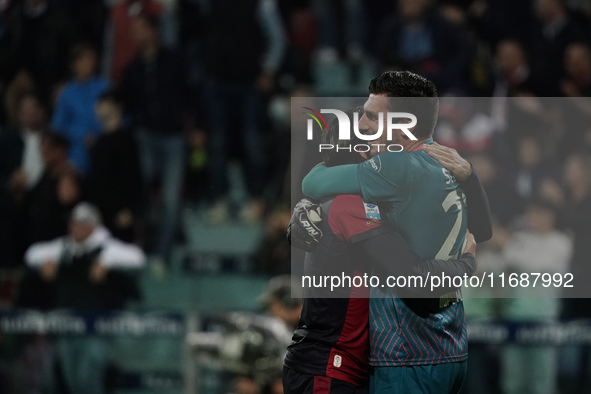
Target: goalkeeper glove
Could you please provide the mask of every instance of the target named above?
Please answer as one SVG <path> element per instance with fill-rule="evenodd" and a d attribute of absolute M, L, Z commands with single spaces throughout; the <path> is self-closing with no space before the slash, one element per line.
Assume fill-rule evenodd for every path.
<path fill-rule="evenodd" d="M 323 235 L 320 228 L 322 220 L 320 206 L 309 199 L 305 198 L 296 203 L 294 211 L 287 230 L 287 238 L 291 245 L 308 252 L 312 252 L 318 245 Z"/>

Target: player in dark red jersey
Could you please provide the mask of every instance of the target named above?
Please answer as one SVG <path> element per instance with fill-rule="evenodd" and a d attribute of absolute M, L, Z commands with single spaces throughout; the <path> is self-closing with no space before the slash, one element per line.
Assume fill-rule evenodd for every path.
<path fill-rule="evenodd" d="M 295 332 L 284 362 L 284 389 L 286 394 L 315 393 L 366 393 L 369 374 L 369 340 L 368 335 L 369 289 L 364 287 L 340 287 L 333 291 L 327 288 L 309 286 L 304 289 L 304 300 L 299 325 Z M 471 275 L 476 267 L 474 256 L 475 244 L 472 236 L 466 248 L 467 252 L 458 260 L 425 260 L 418 257 L 410 248 L 404 239 L 389 226 L 382 224 L 379 219 L 379 208 L 367 206 L 360 196 L 342 195 L 321 201 L 321 221 L 318 230 L 322 232 L 322 238 L 314 251 L 306 255 L 304 276 L 321 277 L 342 273 L 351 277 L 373 272 L 381 278 L 388 276 L 426 276 L 443 272 L 447 275 Z M 358 154 L 342 150 L 326 152 L 323 158 L 327 166 L 356 163 L 365 159 Z M 438 299 L 432 303 L 405 298 L 407 305 L 418 315 L 433 313 L 439 308 Z M 353 145 L 357 141 L 338 141 L 338 124 L 335 120 L 323 135 L 323 142 L 343 147 Z M 292 220 L 292 225 L 299 226 L 302 213 L 307 214 L 314 207 L 309 203 L 300 203 Z M 451 289 L 439 289 L 438 293 L 429 294 L 434 298 L 446 293 Z M 412 292 L 421 289 L 406 289 Z M 347 114 L 352 118 L 352 110 Z"/>

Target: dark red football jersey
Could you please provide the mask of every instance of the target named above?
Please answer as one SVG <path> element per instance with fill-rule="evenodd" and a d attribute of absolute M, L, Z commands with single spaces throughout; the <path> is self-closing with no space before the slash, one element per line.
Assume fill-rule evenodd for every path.
<path fill-rule="evenodd" d="M 369 289 L 364 287 L 347 287 L 335 289 L 331 294 L 331 298 L 326 298 L 329 288 L 309 286 L 304 289 L 304 299 L 299 324 L 294 333 L 292 344 L 288 347 L 285 362 L 285 366 L 303 373 L 320 376 L 326 376 L 359 385 L 366 385 L 369 372 Z M 364 203 L 360 196 L 352 195 L 340 195 L 321 204 L 323 238 L 315 251 L 306 255 L 304 270 L 304 276 L 319 278 L 340 273 L 353 277 L 368 272 L 368 267 L 360 266 L 364 260 L 353 253 L 352 244 L 369 238 L 385 231 L 378 220 L 367 214 Z"/>

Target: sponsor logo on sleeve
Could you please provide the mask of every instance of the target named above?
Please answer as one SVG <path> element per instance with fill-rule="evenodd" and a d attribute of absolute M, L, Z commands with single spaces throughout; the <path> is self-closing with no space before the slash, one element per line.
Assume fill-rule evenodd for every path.
<path fill-rule="evenodd" d="M 366 218 L 371 219 L 375 219 L 380 220 L 381 218 L 378 206 L 374 204 L 366 203 L 364 203 L 365 212 L 366 214 Z"/>
<path fill-rule="evenodd" d="M 380 159 L 379 156 L 375 156 L 377 157 L 374 157 L 369 160 L 368 161 L 372 168 L 377 171 L 380 172 L 382 164 Z"/>

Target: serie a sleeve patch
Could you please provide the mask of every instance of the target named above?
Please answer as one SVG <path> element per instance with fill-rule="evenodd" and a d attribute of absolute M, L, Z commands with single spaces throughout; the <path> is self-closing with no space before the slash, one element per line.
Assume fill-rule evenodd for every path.
<path fill-rule="evenodd" d="M 364 206 L 366 218 L 371 219 L 375 219 L 380 220 L 381 218 L 379 209 L 377 205 L 364 202 L 363 204 Z"/>

